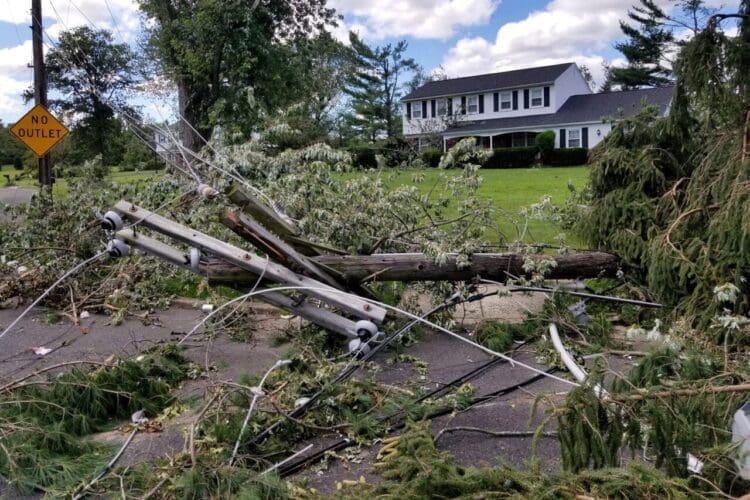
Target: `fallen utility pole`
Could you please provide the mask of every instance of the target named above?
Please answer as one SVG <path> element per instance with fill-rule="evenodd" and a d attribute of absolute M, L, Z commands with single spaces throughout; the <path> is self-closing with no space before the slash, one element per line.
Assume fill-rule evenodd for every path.
<path fill-rule="evenodd" d="M 478 276 L 499 281 L 504 281 L 513 276 L 529 276 L 524 270 L 524 264 L 527 259 L 552 259 L 556 264 L 545 277 L 552 280 L 559 279 L 584 279 L 615 276 L 621 264 L 617 256 L 602 252 L 583 252 L 578 254 L 552 256 L 539 255 L 531 256 L 515 254 L 480 253 L 470 255 L 469 266 L 460 268 L 456 264 L 458 254 L 448 254 L 444 262 L 436 263 L 434 257 L 420 253 L 385 254 L 365 255 L 322 255 L 308 258 L 312 263 L 336 271 L 349 286 L 370 280 L 375 281 L 400 281 L 404 282 L 425 281 L 468 281 Z M 205 273 L 213 284 L 246 284 L 253 282 L 253 275 L 244 272 L 236 267 L 217 260 L 211 260 L 205 263 Z"/>
<path fill-rule="evenodd" d="M 288 311 L 323 328 L 346 337 L 357 338 L 355 322 L 336 314 L 330 310 L 315 306 L 309 303 L 297 300 L 278 292 L 268 292 L 258 296 L 259 299 L 271 305 Z M 184 253 L 173 247 L 148 236 L 127 229 L 118 232 L 117 237 L 133 247 L 160 258 L 176 266 L 201 274 L 200 268 L 194 269 L 188 263 Z M 256 280 L 248 286 L 254 285 Z"/>
<path fill-rule="evenodd" d="M 358 318 L 381 324 L 384 320 L 386 313 L 385 309 L 374 305 L 352 294 L 344 294 L 329 285 L 308 277 L 295 273 L 283 266 L 251 252 L 241 249 L 193 229 L 182 225 L 125 201 L 120 201 L 113 208 L 124 217 L 167 236 L 252 273 L 257 277 L 248 284 L 254 283 L 261 274 L 272 282 L 287 286 L 307 287 L 302 293 L 316 298 L 331 306 L 341 310 Z"/>

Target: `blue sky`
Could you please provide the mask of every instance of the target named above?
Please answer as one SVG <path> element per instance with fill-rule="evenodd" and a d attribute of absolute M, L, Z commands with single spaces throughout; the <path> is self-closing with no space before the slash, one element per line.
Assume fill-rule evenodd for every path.
<path fill-rule="evenodd" d="M 602 82 L 602 64 L 623 64 L 622 58 L 613 48 L 613 43 L 620 37 L 619 20 L 625 19 L 628 8 L 638 0 L 327 0 L 345 18 L 334 34 L 344 41 L 350 29 L 357 31 L 371 45 L 380 45 L 404 39 L 409 42 L 409 55 L 429 71 L 441 66 L 449 76 L 463 76 L 571 61 L 589 67 L 596 81 Z M 31 84 L 31 71 L 27 66 L 31 59 L 29 0 L 0 0 L 0 120 L 13 122 L 28 108 L 20 99 L 21 92 Z M 59 32 L 82 24 L 91 24 L 112 30 L 117 41 L 134 41 L 142 24 L 134 0 L 42 0 L 46 34 L 54 39 Z M 157 96 L 142 96 L 139 101 L 148 102 L 147 111 L 153 118 L 171 114 L 175 99 L 166 91 Z M 669 0 L 656 0 L 663 5 L 674 4 Z M 727 3 L 719 0 L 708 0 L 709 4 Z"/>

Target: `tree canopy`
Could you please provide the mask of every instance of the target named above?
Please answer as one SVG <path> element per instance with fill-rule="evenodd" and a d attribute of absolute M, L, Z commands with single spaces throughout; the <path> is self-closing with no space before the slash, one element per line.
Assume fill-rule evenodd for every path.
<path fill-rule="evenodd" d="M 403 84 L 402 79 L 406 72 L 414 71 L 418 73 L 419 67 L 413 59 L 404 57 L 408 44 L 404 41 L 379 47 L 371 48 L 354 33 L 350 33 L 351 50 L 353 63 L 353 70 L 347 80 L 345 92 L 351 99 L 351 111 L 345 117 L 346 123 L 361 137 L 373 142 L 377 139 L 383 137 L 390 139 L 401 134 L 401 124 L 399 108 L 399 98 Z"/>
<path fill-rule="evenodd" d="M 335 22 L 334 11 L 326 7 L 326 0 L 138 0 L 141 9 L 152 22 L 150 30 L 150 47 L 162 65 L 165 72 L 177 84 L 181 115 L 196 128 L 196 132 L 183 123 L 181 134 L 184 146 L 194 150 L 199 149 L 201 142 L 199 134 L 208 139 L 214 126 L 219 124 L 233 132 L 238 132 L 244 137 L 248 137 L 260 120 L 265 111 L 279 109 L 298 101 L 306 79 L 316 68 L 295 63 L 300 55 L 306 55 L 313 34 L 323 32 L 325 28 Z"/>
<path fill-rule="evenodd" d="M 69 116 L 74 123 L 72 134 L 77 149 L 86 158 L 100 154 L 105 158 L 114 153 L 109 138 L 119 133 L 121 125 L 116 118 L 115 109 L 133 113 L 127 102 L 127 92 L 138 80 L 135 65 L 135 56 L 127 44 L 115 44 L 111 33 L 105 30 L 96 30 L 83 26 L 60 34 L 58 46 L 52 49 L 47 56 L 49 86 L 61 97 L 49 99 L 49 105 Z M 108 164 L 120 163 L 116 158 Z"/>

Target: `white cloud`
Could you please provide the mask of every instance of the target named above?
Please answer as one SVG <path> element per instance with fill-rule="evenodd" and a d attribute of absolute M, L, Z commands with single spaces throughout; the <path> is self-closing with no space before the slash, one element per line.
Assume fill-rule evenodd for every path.
<path fill-rule="evenodd" d="M 352 24 L 359 25 L 361 35 L 370 39 L 411 36 L 423 39 L 447 39 L 454 35 L 458 28 L 485 24 L 489 22 L 500 0 L 330 0 L 330 5 L 349 19 Z"/>
<path fill-rule="evenodd" d="M 132 0 L 85 0 L 47 0 L 42 2 L 44 31 L 45 52 L 54 43 L 61 32 L 80 26 L 93 26 L 98 29 L 109 29 L 113 34 L 114 40 L 118 43 L 135 43 L 140 27 L 140 18 L 137 3 Z M 19 45 L 12 47 L 0 48 L 0 119 L 7 123 L 16 120 L 28 106 L 23 104 L 21 94 L 31 83 L 31 70 L 26 66 L 32 61 L 32 47 L 29 26 L 31 20 L 28 1 L 14 0 L 0 7 L 0 21 L 15 24 L 19 37 L 23 40 Z"/>
<path fill-rule="evenodd" d="M 0 48 L 0 74 L 7 76 L 20 74 L 29 70 L 27 66 L 32 60 L 32 42 L 29 40 L 18 46 L 7 48 Z"/>
<path fill-rule="evenodd" d="M 633 5 L 633 0 L 599 0 L 595 1 L 569 0 L 553 0 L 542 10 L 531 12 L 524 20 L 504 24 L 499 28 L 495 41 L 489 41 L 483 38 L 460 39 L 443 59 L 442 65 L 450 76 L 462 76 L 572 61 L 588 66 L 597 82 L 601 82 L 603 78 L 602 64 L 606 61 L 600 54 L 620 35 L 619 20 L 625 18 L 628 10 Z"/>
<path fill-rule="evenodd" d="M 140 26 L 140 19 L 137 3 L 133 0 L 108 0 L 104 2 L 100 0 L 49 0 L 43 3 L 45 21 L 53 20 L 53 23 L 45 29 L 48 35 L 55 38 L 62 32 L 78 26 L 89 25 L 101 29 L 111 30 L 117 42 L 133 42 Z"/>
<path fill-rule="evenodd" d="M 22 116 L 26 108 L 21 98 L 21 94 L 28 86 L 28 82 L 14 79 L 0 74 L 0 119 L 6 123 L 13 122 Z"/>

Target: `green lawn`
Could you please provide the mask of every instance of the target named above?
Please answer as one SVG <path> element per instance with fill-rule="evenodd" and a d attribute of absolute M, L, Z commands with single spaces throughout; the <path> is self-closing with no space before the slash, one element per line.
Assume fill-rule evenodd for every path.
<path fill-rule="evenodd" d="M 523 208 L 539 202 L 546 195 L 551 196 L 553 204 L 562 205 L 569 195 L 567 186 L 570 181 L 577 188 L 583 187 L 589 177 L 589 168 L 584 166 L 577 167 L 516 169 L 496 169 L 482 170 L 483 183 L 479 191 L 482 197 L 492 202 L 501 211 L 496 222 L 508 240 L 514 240 L 518 237 L 516 226 L 510 222 L 510 217 L 520 221 L 519 211 Z M 424 194 L 431 190 L 437 181 L 440 173 L 447 172 L 434 169 L 423 170 L 386 170 L 373 173 L 352 172 L 344 175 L 348 177 L 367 175 L 380 177 L 391 186 L 410 184 L 415 174 L 423 174 L 425 181 L 417 185 Z M 545 243 L 554 244 L 561 230 L 549 222 L 536 220 L 530 220 L 525 241 L 529 243 Z M 162 177 L 162 172 L 145 171 L 139 172 L 120 172 L 113 168 L 110 178 L 114 183 L 128 184 Z M 55 183 L 54 194 L 64 196 L 68 191 L 66 179 L 60 179 Z M 1 167 L 0 173 L 15 177 L 19 172 L 9 165 Z M 36 179 L 22 179 L 17 182 L 17 186 L 36 187 Z M 497 237 L 488 232 L 487 238 L 497 242 Z M 5 179 L 0 176 L 0 186 L 5 185 Z M 575 240 L 569 237 L 569 243 L 576 244 Z"/>
<path fill-rule="evenodd" d="M 163 174 L 161 171 L 145 171 L 123 172 L 114 167 L 110 173 L 109 178 L 113 183 L 120 184 L 132 184 L 141 181 L 160 178 Z M 6 186 L 7 180 L 4 176 L 9 174 L 13 180 L 23 172 L 15 169 L 10 165 L 4 165 L 0 167 L 0 187 Z M 57 179 L 53 188 L 53 195 L 66 196 L 68 192 L 68 187 L 66 179 Z M 15 180 L 15 185 L 21 187 L 38 187 L 38 183 L 36 178 L 31 179 L 26 178 Z"/>
<path fill-rule="evenodd" d="M 555 205 L 562 205 L 570 194 L 567 185 L 570 181 L 577 188 L 583 187 L 589 177 L 589 168 L 585 166 L 578 167 L 518 169 L 496 169 L 482 170 L 483 183 L 479 190 L 480 196 L 491 201 L 497 208 L 517 217 L 520 210 L 540 201 L 545 195 L 549 195 Z M 398 185 L 411 183 L 415 174 L 424 174 L 425 182 L 418 184 L 420 191 L 427 193 L 433 186 L 442 171 L 434 169 L 416 171 L 384 171 L 371 174 L 353 173 L 347 175 L 369 175 L 380 176 L 390 184 Z M 561 233 L 560 229 L 545 221 L 530 220 L 526 241 L 538 243 L 556 243 L 556 236 Z M 509 217 L 499 214 L 497 222 L 507 239 L 514 240 L 517 236 L 515 226 L 509 221 Z M 570 244 L 576 242 L 569 237 Z"/>

